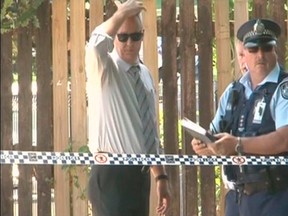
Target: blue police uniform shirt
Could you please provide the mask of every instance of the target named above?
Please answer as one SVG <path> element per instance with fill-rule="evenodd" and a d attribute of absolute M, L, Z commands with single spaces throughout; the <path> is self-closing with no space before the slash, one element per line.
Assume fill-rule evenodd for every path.
<path fill-rule="evenodd" d="M 270 105 L 271 116 L 275 122 L 276 129 L 288 125 L 288 99 L 283 96 L 279 87 L 282 84 L 279 84 L 274 93 L 271 100 Z M 226 107 L 228 100 L 229 95 L 232 88 L 232 83 L 228 85 L 228 86 L 223 93 L 220 99 L 218 108 L 213 120 L 210 125 L 210 129 L 216 133 L 221 132 L 219 123 L 221 120 L 222 116 L 225 116 Z M 277 83 L 280 72 L 280 67 L 278 63 L 274 68 L 266 77 L 261 83 L 259 83 L 257 87 L 261 86 L 267 82 Z M 253 91 L 250 79 L 250 73 L 248 72 L 241 77 L 239 81 L 245 88 L 245 96 L 247 100 L 249 98 Z M 280 83 L 288 82 L 288 78 L 286 78 Z"/>

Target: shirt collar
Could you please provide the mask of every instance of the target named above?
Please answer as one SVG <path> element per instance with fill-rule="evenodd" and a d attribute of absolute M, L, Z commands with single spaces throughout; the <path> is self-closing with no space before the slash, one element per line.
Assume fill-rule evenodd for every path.
<path fill-rule="evenodd" d="M 140 67 L 140 63 L 139 58 L 137 58 L 137 62 L 133 65 L 130 64 L 126 62 L 122 59 L 120 57 L 115 49 L 114 49 L 111 54 L 111 55 L 114 59 L 118 66 L 120 70 L 120 71 L 124 71 L 127 72 L 130 68 L 131 66 L 135 66 L 139 65 Z"/>

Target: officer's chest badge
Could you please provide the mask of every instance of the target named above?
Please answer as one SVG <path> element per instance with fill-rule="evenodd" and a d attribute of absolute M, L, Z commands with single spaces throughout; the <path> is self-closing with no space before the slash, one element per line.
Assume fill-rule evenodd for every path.
<path fill-rule="evenodd" d="M 282 83 L 280 87 L 281 94 L 283 98 L 288 100 L 288 81 L 287 81 L 283 83 Z"/>

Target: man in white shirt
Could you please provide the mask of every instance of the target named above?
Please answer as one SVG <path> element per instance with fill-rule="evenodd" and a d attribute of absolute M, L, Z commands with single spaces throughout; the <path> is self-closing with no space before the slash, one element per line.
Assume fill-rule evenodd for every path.
<path fill-rule="evenodd" d="M 106 21 L 96 27 L 92 34 L 86 49 L 86 62 L 89 122 L 89 147 L 91 152 L 95 152 L 151 154 L 159 154 L 159 140 L 155 107 L 155 92 L 153 80 L 148 69 L 139 59 L 139 52 L 144 34 L 143 26 L 139 14 L 144 9 L 142 0 L 128 0 L 122 4 L 117 3 L 118 10 Z M 94 216 L 148 216 L 149 210 L 150 177 L 149 168 L 141 166 L 123 166 L 119 165 L 113 166 L 93 166 L 89 183 L 89 196 L 92 206 Z M 155 177 L 158 197 L 157 214 L 164 215 L 170 204 L 170 194 L 167 175 L 163 166 L 151 166 L 151 171 Z"/>

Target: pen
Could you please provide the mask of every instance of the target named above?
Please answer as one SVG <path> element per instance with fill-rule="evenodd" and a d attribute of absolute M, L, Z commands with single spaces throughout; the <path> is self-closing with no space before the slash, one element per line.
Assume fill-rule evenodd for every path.
<path fill-rule="evenodd" d="M 217 132 L 215 125 L 214 126 L 213 122 L 211 122 L 212 128 L 212 132 L 211 130 L 212 134 L 216 134 Z"/>

